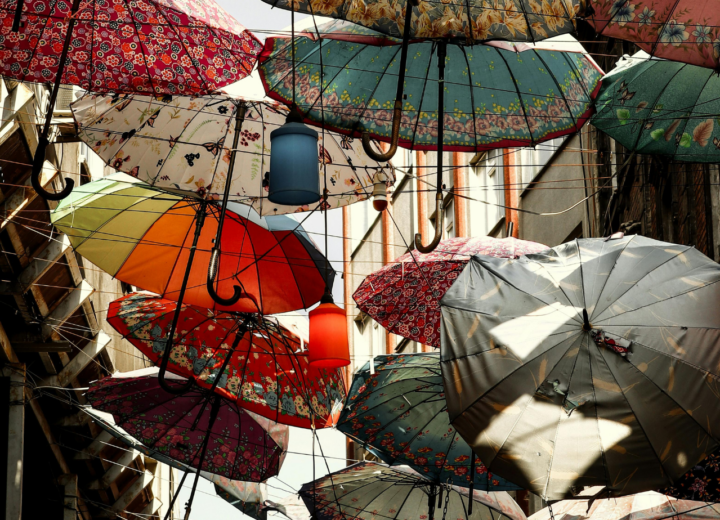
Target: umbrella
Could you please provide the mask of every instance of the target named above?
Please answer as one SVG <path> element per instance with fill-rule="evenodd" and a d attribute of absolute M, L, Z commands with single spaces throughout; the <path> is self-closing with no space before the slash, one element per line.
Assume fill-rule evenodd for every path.
<path fill-rule="evenodd" d="M 531 520 L 664 520 L 668 519 L 679 520 L 706 520 L 717 519 L 720 514 L 720 509 L 716 506 L 704 503 L 685 500 L 677 500 L 655 492 L 645 492 L 633 495 L 617 498 L 593 500 L 592 494 L 597 492 L 599 488 L 591 488 L 581 493 L 576 499 L 554 503 L 551 507 L 540 510 L 530 517 Z"/>
<path fill-rule="evenodd" d="M 295 106 L 307 121 L 354 137 L 362 135 L 367 144 L 371 137 L 391 143 L 390 157 L 396 144 L 415 150 L 436 150 L 438 155 L 436 190 L 436 234 L 430 246 L 423 245 L 416 234 L 415 245 L 420 252 L 429 253 L 437 246 L 441 236 L 443 151 L 478 151 L 509 147 L 532 146 L 543 141 L 576 132 L 589 117 L 602 73 L 592 59 L 581 50 L 567 51 L 499 42 L 486 45 L 468 46 L 443 41 L 409 43 L 409 51 L 413 56 L 405 79 L 398 79 L 398 70 L 405 71 L 405 63 L 397 64 L 399 41 L 361 27 L 351 27 L 348 23 L 331 22 L 318 29 L 321 39 L 310 33 L 294 39 L 284 37 L 268 38 L 259 60 L 259 70 L 268 95 L 276 100 Z M 405 82 L 402 106 L 393 107 L 393 91 L 398 81 Z M 386 159 L 371 153 L 366 146 L 367 154 L 377 159 Z"/>
<path fill-rule="evenodd" d="M 185 305 L 177 312 L 177 303 L 148 294 L 134 293 L 111 302 L 108 312 L 108 323 L 152 361 L 157 363 L 166 352 L 166 339 L 173 322 L 178 315 L 179 323 L 167 367 L 170 372 L 189 378 L 202 387 L 213 388 L 224 397 L 238 402 L 241 407 L 280 423 L 307 428 L 322 428 L 332 426 L 344 399 L 343 375 L 339 370 L 320 369 L 310 366 L 306 353 L 298 352 L 302 345 L 270 318 L 240 315 L 230 312 L 216 312 L 200 307 Z"/>
<path fill-rule="evenodd" d="M 186 0 L 147 0 L 137 4 L 112 2 L 108 0 L 37 1 L 11 0 L 0 4 L 0 53 L 1 59 L 0 75 L 20 81 L 53 82 L 47 114 L 34 158 L 32 180 L 34 189 L 47 199 L 59 200 L 67 196 L 73 188 L 73 182 L 66 178 L 66 187 L 61 193 L 52 194 L 44 190 L 38 179 L 47 147 L 53 109 L 61 83 L 74 85 L 96 92 L 139 92 L 158 95 L 203 94 L 244 78 L 251 72 L 261 47 L 260 41 L 230 16 L 212 0 L 197 2 Z"/>
<path fill-rule="evenodd" d="M 456 237 L 442 241 L 434 252 L 424 255 L 416 251 L 409 252 L 365 278 L 353 295 L 359 310 L 365 312 L 389 331 L 414 341 L 440 347 L 440 300 L 458 276 L 473 255 L 478 254 L 504 258 L 516 258 L 525 254 L 539 252 L 549 248 L 541 244 L 509 238 L 498 239 L 493 237 L 465 238 Z"/>
<path fill-rule="evenodd" d="M 303 485 L 300 491 L 300 495 L 313 517 L 319 520 L 382 519 L 407 520 L 443 518 L 441 519 L 525 520 L 525 516 L 517 503 L 505 492 L 488 493 L 475 490 L 470 501 L 468 489 L 445 484 L 438 484 L 427 480 L 408 467 L 391 467 L 369 462 L 360 462 Z"/>
<path fill-rule="evenodd" d="M 616 70 L 605 76 L 601 90 L 596 101 L 597 111 L 591 122 L 595 126 L 633 152 L 663 155 L 679 161 L 720 163 L 720 124 L 716 119 L 720 106 L 717 93 L 720 89 L 720 81 L 715 71 L 705 68 L 671 61 L 648 59 L 646 53 L 639 53 L 622 61 Z"/>
<path fill-rule="evenodd" d="M 709 455 L 693 467 L 684 475 L 671 486 L 662 488 L 658 491 L 663 494 L 686 500 L 695 500 L 706 502 L 720 503 L 720 450 L 716 450 Z"/>
<path fill-rule="evenodd" d="M 279 513 L 290 520 L 309 520 L 310 516 L 304 504 L 298 496 L 293 494 L 277 501 L 266 499 L 267 494 L 258 484 L 241 482 L 230 482 L 230 485 L 219 486 L 216 482 L 216 493 L 244 514 L 256 520 L 267 520 L 269 512 Z"/>
<path fill-rule="evenodd" d="M 175 97 L 170 101 L 144 96 L 116 97 L 88 94 L 71 106 L 79 130 L 78 135 L 108 164 L 156 187 L 185 191 L 212 199 L 223 199 L 232 151 L 238 149 L 231 177 L 229 198 L 236 202 L 250 205 L 262 216 L 310 210 L 309 206 L 290 206 L 274 204 L 267 199 L 268 174 L 270 158 L 270 133 L 284 124 L 289 110 L 271 102 L 257 102 L 216 94 L 197 98 Z M 333 208 L 368 199 L 372 193 L 375 174 L 383 170 L 383 166 L 369 159 L 363 152 L 359 142 L 345 136 L 325 132 L 320 135 L 319 160 L 327 166 L 329 196 L 327 202 Z M 245 108 L 241 132 L 234 132 L 234 120 L 240 106 Z M 395 179 L 391 169 L 385 165 L 393 183 Z"/>
<path fill-rule="evenodd" d="M 441 301 L 441 364 L 451 422 L 489 469 L 550 501 L 562 499 L 587 486 L 606 486 L 608 496 L 630 494 L 669 485 L 719 445 L 711 427 L 720 419 L 718 378 L 720 363 L 716 347 L 720 330 L 720 266 L 692 247 L 660 242 L 639 235 L 612 239 L 581 239 L 514 260 L 475 256 Z"/>
<path fill-rule="evenodd" d="M 646 52 L 659 57 L 713 69 L 717 69 L 720 64 L 720 14 L 714 1 L 708 0 L 697 1 L 689 0 L 598 0 L 589 5 L 585 19 L 594 27 L 597 32 L 609 37 L 630 41 Z"/>
<path fill-rule="evenodd" d="M 497 476 L 490 474 L 480 461 L 476 461 L 475 454 L 450 424 L 445 401 L 439 354 L 435 353 L 380 356 L 373 358 L 374 368 L 371 372 L 369 362 L 358 370 L 354 377 L 345 407 L 336 427 L 386 463 L 394 466 L 407 465 L 431 481 L 438 483 L 450 482 L 454 485 L 489 491 L 515 490 L 519 488 Z"/>

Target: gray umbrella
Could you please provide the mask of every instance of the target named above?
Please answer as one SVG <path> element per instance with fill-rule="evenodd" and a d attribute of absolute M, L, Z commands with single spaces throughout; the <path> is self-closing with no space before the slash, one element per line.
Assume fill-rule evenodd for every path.
<path fill-rule="evenodd" d="M 624 495 L 661 487 L 673 482 L 718 445 L 717 429 L 712 428 L 720 419 L 720 348 L 720 266 L 693 248 L 634 236 L 612 240 L 582 239 L 515 260 L 475 256 L 442 300 L 441 364 L 449 413 L 453 425 L 492 471 L 551 501 L 569 497 L 588 486 L 605 486 L 607 495 Z"/>

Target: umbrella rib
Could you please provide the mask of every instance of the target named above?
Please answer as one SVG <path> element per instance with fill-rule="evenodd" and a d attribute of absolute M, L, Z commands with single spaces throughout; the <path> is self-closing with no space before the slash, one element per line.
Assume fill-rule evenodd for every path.
<path fill-rule="evenodd" d="M 603 471 L 605 474 L 606 483 L 611 483 L 612 481 L 609 474 L 606 454 L 602 442 L 602 438 L 600 434 L 599 426 L 597 430 L 599 445 L 603 461 Z M 593 404 L 595 413 L 595 417 L 598 424 L 599 425 L 599 419 L 596 393 L 594 384 L 591 385 L 593 397 Z M 590 380 L 593 381 L 592 356 L 589 344 L 586 342 L 590 375 Z"/>
<path fill-rule="evenodd" d="M 698 105 L 697 101 L 702 95 L 709 82 L 713 77 L 717 77 L 713 72 L 709 72 L 708 77 L 703 86 L 700 90 L 693 106 L 697 106 Z M 686 129 L 690 121 L 690 118 L 684 118 L 682 132 Z M 677 154 L 680 143 L 680 140 L 676 140 L 674 156 L 678 155 Z M 685 64 L 679 69 L 682 70 L 690 66 Z M 676 131 L 680 130 L 679 127 Z"/>
<path fill-rule="evenodd" d="M 532 134 L 524 103 L 524 99 L 519 89 L 518 83 L 514 76 L 513 72 L 501 50 L 495 47 L 493 48 L 495 53 L 502 59 L 509 74 L 516 93 L 518 97 L 519 104 L 523 112 L 523 116 L 531 139 L 530 145 L 533 146 L 535 145 L 534 139 Z M 548 71 L 548 73 L 555 81 L 554 75 L 540 57 L 537 51 L 533 50 L 534 54 L 542 61 Z M 557 81 L 554 82 L 557 86 Z"/>
<path fill-rule="evenodd" d="M 143 40 L 137 27 L 133 9 L 130 5 L 128 0 L 122 0 L 124 3 L 128 13 L 133 23 L 124 25 L 132 25 L 133 28 L 138 39 L 139 44 L 141 47 L 141 52 L 145 66 L 146 72 L 148 79 L 150 88 L 151 88 L 153 93 L 157 93 L 155 89 L 155 84 L 154 84 L 152 75 L 150 73 L 150 69 L 147 63 L 146 57 L 145 53 L 142 48 L 144 45 Z M 162 9 L 156 9 L 159 14 Z"/>
<path fill-rule="evenodd" d="M 472 118 L 473 126 L 473 136 L 476 150 L 478 147 L 478 138 L 477 123 L 475 115 L 474 87 L 472 79 L 472 73 L 465 46 L 461 47 L 462 53 L 465 60 L 468 73 L 468 81 L 471 103 L 471 112 L 470 117 Z M 468 19 L 471 29 L 471 35 L 472 33 L 472 21 L 468 10 Z"/>
<path fill-rule="evenodd" d="M 626 242 L 616 258 L 611 269 L 609 271 L 607 276 L 606 276 L 602 286 L 597 294 L 593 303 L 593 311 L 589 317 L 591 321 L 597 306 L 596 303 L 599 302 L 607 284 L 609 279 L 611 276 L 613 271 L 617 265 L 618 260 L 634 239 L 634 236 L 629 239 Z M 607 247 L 607 242 L 604 242 L 602 247 L 604 252 L 606 245 Z"/>
<path fill-rule="evenodd" d="M 543 270 L 552 280 L 565 297 L 566 300 L 571 307 L 574 307 L 574 305 L 568 294 L 564 290 L 561 283 L 557 281 L 557 279 L 553 275 L 550 269 L 547 268 L 546 264 L 528 258 L 528 261 L 533 263 L 542 268 Z M 582 316 L 579 311 L 575 310 L 576 313 L 579 319 L 579 322 L 583 320 Z M 582 268 L 582 262 L 580 261 L 578 263 Z"/>
<path fill-rule="evenodd" d="M 675 0 L 673 7 L 669 10 L 665 21 L 662 25 L 657 32 L 657 36 L 655 42 L 653 42 L 652 46 L 649 53 L 652 57 L 660 43 L 660 40 L 665 28 L 669 23 L 670 20 L 674 20 L 674 17 L 672 16 L 680 2 L 680 0 Z M 624 6 L 631 2 L 628 0 L 622 5 Z M 612 18 L 616 18 L 614 14 Z"/>
<path fill-rule="evenodd" d="M 42 35 L 45 33 L 52 18 L 51 14 L 48 14 L 42 29 L 39 33 L 35 47 L 33 49 L 28 63 L 32 63 L 36 56 L 37 51 L 41 41 L 43 41 Z M 52 0 L 52 6 L 50 9 L 50 13 L 54 11 L 59 0 Z M 26 80 L 27 76 L 24 72 L 23 75 L 23 80 Z M 58 64 L 58 69 L 56 72 L 56 76 L 59 72 L 59 68 L 61 64 Z M 53 107 L 49 107 L 48 110 L 54 109 Z M 28 71 L 30 70 L 28 67 Z"/>
<path fill-rule="evenodd" d="M 180 243 L 176 257 L 172 267 L 169 271 L 168 278 L 163 287 L 162 297 L 165 297 L 165 295 L 168 291 L 174 273 L 178 265 L 179 259 L 182 253 L 185 249 L 184 245 L 196 226 L 196 221 L 198 217 L 198 210 L 205 211 L 202 207 L 195 210 L 195 215 L 187 229 L 184 240 Z M 157 220 L 146 232 L 146 234 L 157 224 Z M 174 339 L 169 338 L 170 342 Z"/>
<path fill-rule="evenodd" d="M 435 53 L 432 50 L 432 45 L 431 47 L 430 58 L 429 58 L 427 67 L 426 68 L 425 77 L 422 88 L 420 99 L 418 104 L 417 115 L 410 142 L 410 146 L 414 147 L 417 131 L 420 121 L 426 88 L 428 83 L 428 79 L 432 61 L 432 57 Z M 428 185 L 428 181 L 424 180 L 425 184 Z M 439 121 L 438 124 L 442 124 L 444 123 Z"/>
<path fill-rule="evenodd" d="M 295 274 L 292 263 L 288 261 L 288 268 L 291 274 L 292 279 L 298 294 L 302 303 L 303 308 L 308 308 L 305 300 L 305 296 L 299 285 L 296 274 Z M 278 246 L 280 250 L 284 257 L 289 259 L 288 255 L 283 245 L 283 241 L 278 241 Z M 328 265 L 330 264 L 329 258 L 327 261 Z M 325 252 L 326 256 L 328 253 L 326 250 Z M 290 234 L 294 234 L 291 231 Z"/>
<path fill-rule="evenodd" d="M 532 50 L 545 67 L 549 74 L 552 78 L 565 104 L 571 119 L 573 121 L 573 125 L 576 130 L 579 131 L 577 119 L 573 113 L 571 108 L 563 91 L 555 75 L 542 57 L 538 51 Z M 582 83 L 581 80 L 577 82 Z"/>

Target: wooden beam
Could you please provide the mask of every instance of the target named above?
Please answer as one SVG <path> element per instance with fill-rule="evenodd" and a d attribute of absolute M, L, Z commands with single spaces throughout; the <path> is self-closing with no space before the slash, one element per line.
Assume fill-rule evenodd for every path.
<path fill-rule="evenodd" d="M 2 376 L 9 379 L 9 401 L 8 424 L 7 453 L 6 483 L 4 515 L 5 520 L 22 520 L 22 506 L 23 478 L 24 428 L 25 418 L 24 411 L 25 399 L 24 388 L 26 376 L 25 365 L 6 366 L 2 370 Z"/>
<path fill-rule="evenodd" d="M 78 452 L 74 457 L 77 460 L 89 460 L 98 457 L 101 451 L 109 445 L 114 438 L 113 435 L 108 432 L 103 430 L 82 452 Z"/>
<path fill-rule="evenodd" d="M 156 498 L 153 498 L 140 513 L 138 516 L 145 518 L 156 515 L 161 507 L 162 506 L 162 502 Z"/>
<path fill-rule="evenodd" d="M 90 423 L 93 418 L 88 414 L 83 411 L 79 411 L 71 415 L 67 415 L 57 420 L 53 423 L 55 426 L 68 427 L 72 427 L 83 426 Z"/>
<path fill-rule="evenodd" d="M 47 377 L 40 382 L 40 386 L 48 386 L 65 387 L 69 385 L 99 353 L 103 351 L 111 340 L 110 336 L 101 331 L 78 354 L 61 370 L 59 374 Z"/>
<path fill-rule="evenodd" d="M 64 495 L 63 506 L 64 504 L 63 520 L 76 520 L 78 515 L 78 500 L 79 496 L 77 484 L 78 480 L 78 476 L 75 474 L 64 474 L 57 478 L 58 484 L 64 487 Z"/>
<path fill-rule="evenodd" d="M 69 293 L 57 307 L 50 314 L 46 316 L 42 326 L 42 333 L 44 338 L 48 338 L 56 328 L 63 324 L 94 292 L 94 288 L 84 279 L 79 286 L 69 291 Z"/>
<path fill-rule="evenodd" d="M 150 485 L 154 478 L 153 474 L 146 471 L 135 480 L 135 481 L 127 490 L 113 505 L 111 509 L 117 513 L 124 511 L 147 486 Z"/>
<path fill-rule="evenodd" d="M 107 489 L 121 474 L 140 454 L 139 452 L 132 449 L 123 452 L 119 459 L 113 463 L 102 477 L 90 483 L 88 487 L 90 489 Z"/>
<path fill-rule="evenodd" d="M 25 292 L 45 274 L 54 264 L 59 259 L 71 248 L 70 239 L 63 234 L 58 236 L 58 241 L 51 241 L 49 245 L 31 261 L 28 265 L 20 274 L 15 282 L 4 282 L 0 284 L 0 292 L 7 294 L 12 293 L 17 294 L 21 294 Z"/>
<path fill-rule="evenodd" d="M 71 343 L 67 341 L 62 341 L 60 342 L 34 343 L 18 342 L 13 343 L 15 352 L 22 353 L 44 352 L 49 353 L 56 352 L 70 352 L 72 349 Z"/>

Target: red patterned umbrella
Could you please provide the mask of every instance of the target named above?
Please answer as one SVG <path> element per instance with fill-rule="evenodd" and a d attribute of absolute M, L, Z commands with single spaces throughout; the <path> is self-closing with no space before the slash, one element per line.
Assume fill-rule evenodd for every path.
<path fill-rule="evenodd" d="M 167 368 L 169 372 L 192 379 L 201 387 L 212 388 L 221 395 L 238 402 L 240 406 L 282 424 L 307 428 L 322 428 L 332 426 L 340 411 L 345 395 L 342 374 L 337 370 L 311 368 L 307 355 L 297 352 L 301 350 L 300 342 L 269 318 L 229 312 L 219 312 L 184 304 L 181 309 Z M 166 340 L 178 303 L 144 293 L 135 293 L 111 302 L 108 314 L 108 322 L 129 341 L 154 362 L 158 364 L 166 347 Z M 230 360 L 224 363 L 229 353 Z"/>
<path fill-rule="evenodd" d="M 510 238 L 483 237 L 479 238 L 453 238 L 442 241 L 432 253 L 423 254 L 416 250 L 406 254 L 365 278 L 353 295 L 359 309 L 369 315 L 390 332 L 421 343 L 439 347 L 440 311 L 440 301 L 473 255 L 483 255 L 504 258 L 516 258 L 526 254 L 539 252 L 549 248 L 541 244 Z"/>

